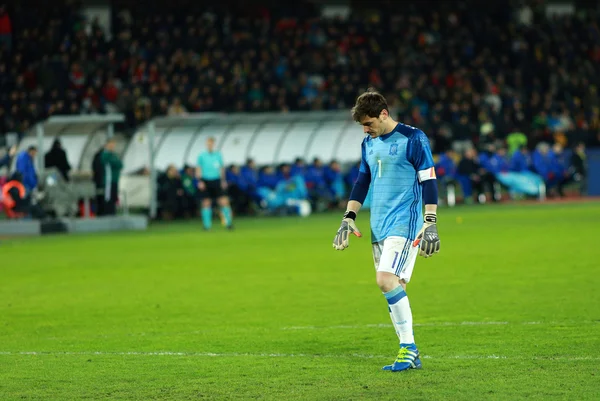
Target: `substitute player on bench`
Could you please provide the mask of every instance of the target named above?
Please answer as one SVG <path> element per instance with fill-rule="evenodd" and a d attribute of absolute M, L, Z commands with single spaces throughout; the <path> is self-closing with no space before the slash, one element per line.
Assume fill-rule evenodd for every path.
<path fill-rule="evenodd" d="M 421 130 L 398 122 L 391 118 L 386 100 L 382 95 L 374 91 L 368 91 L 358 97 L 352 112 L 353 118 L 363 126 L 366 136 L 362 143 L 362 157 L 359 176 L 353 187 L 341 225 L 334 239 L 333 245 L 336 250 L 343 250 L 349 246 L 349 235 L 362 236 L 354 220 L 371 188 L 371 219 L 372 249 L 376 272 L 376 280 L 388 303 L 391 318 L 400 342 L 400 349 L 396 360 L 390 365 L 384 366 L 383 370 L 398 371 L 422 367 L 413 333 L 412 314 L 406 291 L 406 284 L 410 281 L 417 254 L 428 257 L 440 251 L 440 242 L 436 228 L 437 194 L 434 165 L 428 139 Z M 424 202 L 426 212 L 423 218 L 422 206 Z"/>

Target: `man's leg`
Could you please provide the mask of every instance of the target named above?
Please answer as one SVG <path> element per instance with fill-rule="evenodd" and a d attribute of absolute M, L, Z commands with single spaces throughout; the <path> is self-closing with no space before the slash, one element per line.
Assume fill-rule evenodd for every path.
<path fill-rule="evenodd" d="M 116 203 L 114 200 L 110 199 L 109 200 L 105 202 L 105 209 L 104 211 L 106 216 L 114 216 L 116 213 Z"/>
<path fill-rule="evenodd" d="M 496 202 L 500 200 L 500 194 L 496 192 L 496 185 L 497 181 L 494 175 L 490 172 L 486 172 L 483 176 L 482 179 L 484 183 L 488 188 L 488 190 L 492 198 L 492 201 Z"/>
<path fill-rule="evenodd" d="M 224 196 L 219 197 L 218 202 L 219 205 L 225 221 L 225 226 L 228 228 L 232 228 L 232 211 L 230 205 L 230 203 L 228 197 L 224 195 Z"/>
<path fill-rule="evenodd" d="M 201 215 L 202 219 L 203 227 L 206 230 L 210 230 L 212 226 L 212 203 L 211 198 L 207 196 L 202 201 L 202 206 Z"/>
<path fill-rule="evenodd" d="M 377 272 L 380 262 L 384 244 L 384 240 L 373 244 L 372 245 L 372 251 L 375 268 L 376 272 Z M 401 342 L 401 337 L 400 332 L 398 329 L 398 325 L 396 325 L 395 320 L 392 314 L 392 309 L 388 304 L 388 311 L 399 341 Z"/>
<path fill-rule="evenodd" d="M 104 207 L 105 202 L 104 198 L 104 194 L 103 193 L 96 196 L 96 216 L 102 216 L 105 214 Z"/>
<path fill-rule="evenodd" d="M 401 237 L 389 237 L 384 242 L 379 263 L 377 267 L 377 283 L 387 300 L 391 318 L 400 342 L 400 350 L 396 361 L 391 365 L 385 366 L 383 370 L 399 371 L 414 368 L 420 368 L 421 364 L 414 338 L 412 313 L 406 290 L 406 285 L 410 280 L 418 251 L 418 247 L 413 247 L 411 241 Z"/>
<path fill-rule="evenodd" d="M 106 215 L 112 216 L 116 215 L 116 204 L 118 200 L 118 187 L 116 183 L 111 183 L 110 188 L 110 192 L 106 198 L 105 211 Z"/>

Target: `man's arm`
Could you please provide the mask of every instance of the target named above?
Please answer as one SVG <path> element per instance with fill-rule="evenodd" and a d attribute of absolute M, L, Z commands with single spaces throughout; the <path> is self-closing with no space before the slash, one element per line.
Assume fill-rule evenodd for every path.
<path fill-rule="evenodd" d="M 352 212 L 356 215 L 362 206 L 367 196 L 371 181 L 371 174 L 369 165 L 368 165 L 366 157 L 365 142 L 361 143 L 361 161 L 359 169 L 359 173 L 356 181 L 353 185 L 348 201 L 346 213 Z"/>
<path fill-rule="evenodd" d="M 437 204 L 426 204 L 425 207 L 425 214 L 431 213 L 436 214 L 437 212 Z"/>
<path fill-rule="evenodd" d="M 362 206 L 362 203 L 361 203 L 356 200 L 349 200 L 347 204 L 346 212 L 347 211 L 351 211 L 357 214 Z"/>
<path fill-rule="evenodd" d="M 219 152 L 219 157 L 221 166 L 220 171 L 220 177 L 221 185 L 223 189 L 226 189 L 227 187 L 226 171 L 222 156 Z"/>
<path fill-rule="evenodd" d="M 225 189 L 227 188 L 226 172 L 224 167 L 221 167 L 220 170 L 220 180 L 222 188 Z"/>
<path fill-rule="evenodd" d="M 202 167 L 201 169 L 202 163 L 202 155 L 204 154 L 200 154 L 197 159 L 196 174 L 197 182 L 197 186 L 200 191 L 204 191 L 206 187 L 204 182 L 202 179 Z"/>
<path fill-rule="evenodd" d="M 117 168 L 120 169 L 124 166 L 122 162 L 119 158 L 116 153 L 112 152 L 106 152 L 107 157 L 107 161 L 113 168 Z"/>
<path fill-rule="evenodd" d="M 424 257 L 428 257 L 440 251 L 440 242 L 437 230 L 437 207 L 438 195 L 435 169 L 428 139 L 422 131 L 418 131 L 411 139 L 407 150 L 409 159 L 415 168 L 419 182 L 421 186 L 423 203 L 425 204 L 425 210 L 423 226 L 417 235 L 412 246 L 420 246 L 419 254 Z"/>
<path fill-rule="evenodd" d="M 200 191 L 204 191 L 206 187 L 206 186 L 203 180 L 202 179 L 202 168 L 199 166 L 197 167 L 196 168 L 197 187 Z"/>
<path fill-rule="evenodd" d="M 337 250 L 343 250 L 349 246 L 349 234 L 352 233 L 358 237 L 362 236 L 355 222 L 357 214 L 365 200 L 369 189 L 371 178 L 370 169 L 366 161 L 364 142 L 362 143 L 362 155 L 358 178 L 354 184 L 352 189 L 344 216 L 340 227 L 337 232 L 333 242 L 333 247 Z"/>

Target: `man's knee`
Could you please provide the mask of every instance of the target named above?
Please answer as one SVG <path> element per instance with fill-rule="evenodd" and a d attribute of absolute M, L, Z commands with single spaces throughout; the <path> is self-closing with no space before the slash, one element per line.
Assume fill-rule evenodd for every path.
<path fill-rule="evenodd" d="M 211 206 L 211 200 L 210 198 L 206 198 L 202 200 L 202 207 L 205 208 L 210 208 Z"/>
<path fill-rule="evenodd" d="M 376 277 L 377 284 L 380 289 L 384 292 L 388 292 L 396 288 L 399 284 L 406 288 L 406 283 L 397 276 L 391 273 L 385 272 L 377 272 Z"/>

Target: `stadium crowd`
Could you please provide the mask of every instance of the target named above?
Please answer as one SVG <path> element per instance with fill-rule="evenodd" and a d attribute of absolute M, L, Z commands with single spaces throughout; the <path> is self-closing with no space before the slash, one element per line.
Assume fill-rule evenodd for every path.
<path fill-rule="evenodd" d="M 583 9 L 572 15 L 547 17 L 543 1 L 420 1 L 398 7 L 395 1 L 356 3 L 349 18 L 322 18 L 313 3 L 252 2 L 252 6 L 226 0 L 209 6 L 201 2 L 175 2 L 170 6 L 152 1 L 139 8 L 122 1 L 113 7 L 111 33 L 96 20 L 85 20 L 78 1 L 65 1 L 31 14 L 25 3 L 0 8 L 0 132 L 24 132 L 36 122 L 56 114 L 90 114 L 117 111 L 125 113 L 129 130 L 155 116 L 207 111 L 349 110 L 359 92 L 372 85 L 388 98 L 392 112 L 400 121 L 419 127 L 429 136 L 435 154 L 456 164 L 463 186 L 479 189 L 491 182 L 485 154 L 499 154 L 511 164 L 515 153 L 524 154 L 525 168 L 542 175 L 547 185 L 558 187 L 584 172 L 569 155 L 580 154 L 583 146 L 600 147 L 600 100 L 598 96 L 600 51 L 599 13 Z M 330 167 L 320 174 L 329 185 L 340 180 L 331 178 L 338 167 Z M 243 166 L 229 170 L 232 182 L 243 176 Z M 307 190 L 323 185 L 306 174 Z M 335 201 L 341 192 L 338 184 L 327 192 Z"/>
<path fill-rule="evenodd" d="M 558 136 L 569 144 L 581 141 L 597 145 L 600 120 L 597 67 L 600 57 L 600 35 L 598 14 L 545 18 L 541 2 L 530 2 L 533 6 L 508 6 L 506 2 L 436 2 L 420 1 L 398 9 L 393 2 L 381 2 L 378 13 L 357 13 L 346 20 L 318 18 L 315 8 L 298 1 L 294 8 L 229 8 L 227 0 L 209 10 L 198 4 L 179 4 L 172 11 L 145 6 L 134 9 L 115 7 L 111 35 L 95 21 L 86 21 L 75 4 L 61 3 L 31 15 L 25 5 L 0 9 L 0 87 L 1 91 L 0 130 L 23 132 L 35 122 L 54 114 L 101 113 L 115 108 L 127 114 L 131 126 L 158 115 L 205 111 L 317 110 L 350 108 L 360 90 L 371 84 L 385 94 L 402 120 L 422 128 L 435 140 L 437 152 L 444 151 L 452 141 L 476 141 L 490 134 L 503 139 L 512 131 L 524 132 L 533 142 Z"/>

